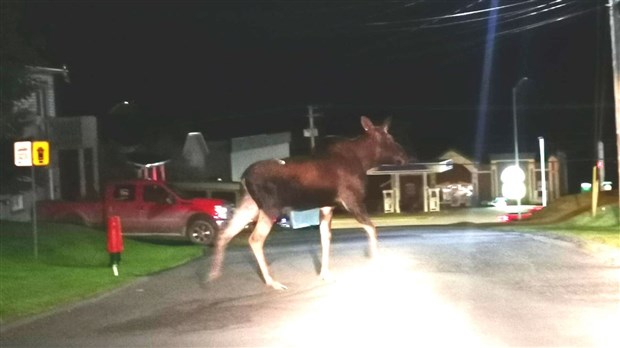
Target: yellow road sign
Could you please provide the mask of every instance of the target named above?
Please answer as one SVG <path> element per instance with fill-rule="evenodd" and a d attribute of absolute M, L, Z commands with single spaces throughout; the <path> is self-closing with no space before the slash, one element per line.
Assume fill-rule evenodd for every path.
<path fill-rule="evenodd" d="M 32 141 L 32 164 L 35 166 L 45 166 L 49 164 L 50 154 L 49 142 L 45 141 Z"/>

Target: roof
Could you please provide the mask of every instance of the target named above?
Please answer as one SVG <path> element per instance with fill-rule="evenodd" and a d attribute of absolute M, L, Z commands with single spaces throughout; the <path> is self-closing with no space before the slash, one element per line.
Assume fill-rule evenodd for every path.
<path fill-rule="evenodd" d="M 452 169 L 453 165 L 452 159 L 439 162 L 413 163 L 409 163 L 402 165 L 383 165 L 371 169 L 367 171 L 367 175 L 389 175 L 393 174 L 408 175 L 415 175 L 429 173 L 440 173 Z"/>
<path fill-rule="evenodd" d="M 37 74 L 56 75 L 62 75 L 65 81 L 65 82 L 69 83 L 70 82 L 69 77 L 69 71 L 67 67 L 63 65 L 62 69 L 46 67 L 36 66 L 27 66 L 27 69 L 31 72 Z"/>
<path fill-rule="evenodd" d="M 266 134 L 262 134 L 244 137 L 239 137 L 231 139 L 231 151 L 235 152 L 252 149 L 269 146 L 283 144 L 287 144 L 291 142 L 291 132 L 284 132 L 282 133 Z"/>
<path fill-rule="evenodd" d="M 471 155 L 461 150 L 457 150 L 452 148 L 449 148 L 449 149 L 443 152 L 438 156 L 437 155 L 437 159 L 443 160 L 448 159 L 452 159 L 456 161 L 454 162 L 460 164 L 467 163 L 471 163 L 473 164 L 474 162 Z"/>
<path fill-rule="evenodd" d="M 169 159 L 162 160 L 155 156 L 151 154 L 133 154 L 127 157 L 131 157 L 129 158 L 128 162 L 137 167 L 142 168 L 149 168 L 158 166 L 162 166 L 169 162 Z"/>
<path fill-rule="evenodd" d="M 514 163 L 515 158 L 515 154 L 513 153 L 507 154 L 509 153 L 505 153 L 501 154 L 489 154 L 490 162 L 498 162 L 513 161 Z M 523 153 L 520 152 L 518 155 L 519 155 L 519 161 L 524 160 L 535 160 L 537 156 L 536 155 L 535 153 L 529 153 L 531 152 Z"/>

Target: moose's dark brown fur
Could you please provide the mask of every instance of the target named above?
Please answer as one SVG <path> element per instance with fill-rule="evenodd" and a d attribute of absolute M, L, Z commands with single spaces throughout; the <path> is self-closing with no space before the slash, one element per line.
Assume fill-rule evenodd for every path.
<path fill-rule="evenodd" d="M 256 221 L 256 226 L 249 239 L 250 245 L 254 253 L 266 284 L 276 289 L 282 290 L 287 288 L 271 277 L 264 255 L 263 248 L 265 240 L 276 218 L 286 209 L 301 210 L 320 207 L 320 228 L 322 251 L 322 261 L 320 274 L 322 278 L 329 278 L 329 254 L 331 235 L 331 221 L 334 207 L 339 204 L 353 215 L 368 234 L 369 242 L 369 255 L 375 255 L 377 247 L 376 229 L 369 218 L 364 203 L 366 179 L 366 171 L 381 164 L 404 164 L 407 160 L 407 154 L 388 132 L 389 120 L 376 127 L 367 117 L 361 116 L 361 122 L 365 132 L 362 136 L 332 144 L 324 155 L 301 160 L 268 160 L 256 162 L 246 169 L 242 178 L 246 191 L 231 221 L 218 237 L 214 253 L 210 275 L 211 279 L 219 277 L 227 243 L 251 221 Z"/>

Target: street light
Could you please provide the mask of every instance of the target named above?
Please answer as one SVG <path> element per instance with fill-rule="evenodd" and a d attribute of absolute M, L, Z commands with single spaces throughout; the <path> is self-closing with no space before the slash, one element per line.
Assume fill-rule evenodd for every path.
<path fill-rule="evenodd" d="M 517 116 L 516 97 L 519 87 L 529 79 L 526 77 L 522 77 L 515 85 L 512 90 L 513 115 L 514 135 L 515 160 L 515 166 L 519 169 L 519 160 L 518 139 Z M 518 219 L 521 220 L 521 196 L 517 201 Z"/>
<path fill-rule="evenodd" d="M 127 114 L 131 109 L 129 108 L 133 108 L 135 105 L 126 100 L 122 100 L 124 101 L 118 102 L 108 111 L 108 115 L 112 115 Z"/>

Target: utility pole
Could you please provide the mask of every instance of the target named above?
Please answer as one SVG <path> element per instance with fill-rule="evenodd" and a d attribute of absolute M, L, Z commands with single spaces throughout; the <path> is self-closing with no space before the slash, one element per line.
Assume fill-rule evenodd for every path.
<path fill-rule="evenodd" d="M 620 52 L 618 51 L 620 48 L 620 23 L 618 23 L 620 20 L 618 12 L 619 11 L 618 6 L 620 0 L 609 0 L 609 9 L 610 31 L 612 54 L 613 79 L 614 83 L 615 118 L 617 147 L 617 160 L 618 180 L 620 183 L 620 73 L 619 69 L 620 59 Z M 618 199 L 620 205 L 620 187 L 618 188 L 619 195 Z M 617 182 L 616 186 L 620 186 Z"/>
<path fill-rule="evenodd" d="M 310 142 L 311 152 L 314 153 L 315 147 L 315 137 L 318 136 L 318 131 L 314 126 L 314 117 L 320 116 L 319 114 L 315 114 L 314 111 L 314 106 L 310 105 L 308 105 L 307 110 L 308 108 L 308 112 L 307 116 L 309 119 L 309 128 L 305 129 L 304 130 L 304 136 L 310 138 Z"/>
<path fill-rule="evenodd" d="M 519 159 L 518 136 L 517 111 L 517 103 L 516 101 L 517 97 L 517 93 L 521 85 L 528 80 L 528 77 L 522 77 L 515 85 L 512 90 L 513 115 L 514 148 L 515 154 L 515 168 L 521 171 L 519 164 Z M 520 220 L 522 219 L 521 204 L 521 200 L 522 198 L 520 194 L 517 200 L 518 218 Z M 523 185 L 520 182 L 519 185 Z"/>

